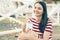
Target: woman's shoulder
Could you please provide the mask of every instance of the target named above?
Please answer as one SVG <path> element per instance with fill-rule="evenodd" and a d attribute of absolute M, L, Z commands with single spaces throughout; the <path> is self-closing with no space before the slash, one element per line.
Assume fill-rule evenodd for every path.
<path fill-rule="evenodd" d="M 28 22 L 31 21 L 29 22 L 34 22 L 35 20 L 35 18 L 30 18 L 29 17 Z"/>
<path fill-rule="evenodd" d="M 48 22 L 51 22 L 52 24 L 52 19 L 48 18 Z"/>
<path fill-rule="evenodd" d="M 52 26 L 52 22 L 51 19 L 48 19 L 47 27 L 48 26 Z"/>
<path fill-rule="evenodd" d="M 27 20 L 35 20 L 35 18 L 30 18 Z"/>
<path fill-rule="evenodd" d="M 30 19 L 34 19 L 35 21 L 35 18 L 31 17 L 33 18 L 28 18 Z"/>

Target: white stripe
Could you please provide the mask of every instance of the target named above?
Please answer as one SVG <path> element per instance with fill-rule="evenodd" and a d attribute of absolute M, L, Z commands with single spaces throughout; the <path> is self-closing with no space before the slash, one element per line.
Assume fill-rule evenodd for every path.
<path fill-rule="evenodd" d="M 51 24 L 53 23 L 49 23 L 47 24 Z"/>
<path fill-rule="evenodd" d="M 46 29 L 44 30 L 53 31 L 50 29 Z"/>
<path fill-rule="evenodd" d="M 52 40 L 52 38 L 48 39 L 51 40 Z"/>
<path fill-rule="evenodd" d="M 32 27 L 38 28 L 40 27 L 34 26 Z"/>
<path fill-rule="evenodd" d="M 32 24 L 38 25 L 40 24 L 34 23 Z"/>
<path fill-rule="evenodd" d="M 38 29 L 34 29 L 32 30 L 41 31 Z"/>
<path fill-rule="evenodd" d="M 33 24 L 33 26 L 37 26 L 39 25 Z"/>
<path fill-rule="evenodd" d="M 40 32 L 35 32 L 38 34 L 43 34 Z"/>
<path fill-rule="evenodd" d="M 37 23 L 40 23 L 36 21 L 37 20 L 31 19 L 33 21 Z"/>
<path fill-rule="evenodd" d="M 43 34 L 40 32 L 38 32 L 38 34 Z"/>
<path fill-rule="evenodd" d="M 36 20 L 32 19 L 31 20 L 35 22 L 36 22 Z"/>
<path fill-rule="evenodd" d="M 48 27 L 52 28 L 52 26 L 45 26 Z"/>
<path fill-rule="evenodd" d="M 51 20 L 48 20 L 48 22 L 51 22 Z"/>

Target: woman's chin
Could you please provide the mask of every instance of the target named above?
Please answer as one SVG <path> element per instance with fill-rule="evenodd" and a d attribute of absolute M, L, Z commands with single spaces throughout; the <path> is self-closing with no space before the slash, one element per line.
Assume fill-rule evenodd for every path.
<path fill-rule="evenodd" d="M 35 15 L 36 17 L 40 17 L 42 15 Z"/>

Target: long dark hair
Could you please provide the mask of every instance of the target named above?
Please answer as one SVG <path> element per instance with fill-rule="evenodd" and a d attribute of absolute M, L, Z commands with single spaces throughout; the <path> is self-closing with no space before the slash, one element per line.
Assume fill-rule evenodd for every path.
<path fill-rule="evenodd" d="M 46 4 L 45 3 L 40 1 L 41 2 L 37 2 L 34 4 L 38 3 L 41 4 L 43 8 L 43 12 L 42 17 L 39 24 L 39 28 L 40 32 L 44 33 L 45 28 L 48 22 L 47 11 Z"/>

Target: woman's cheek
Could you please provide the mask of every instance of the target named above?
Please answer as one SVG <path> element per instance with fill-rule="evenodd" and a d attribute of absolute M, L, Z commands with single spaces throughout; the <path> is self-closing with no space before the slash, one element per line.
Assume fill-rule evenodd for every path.
<path fill-rule="evenodd" d="M 43 13 L 43 11 L 41 10 L 39 10 L 39 13 Z"/>

